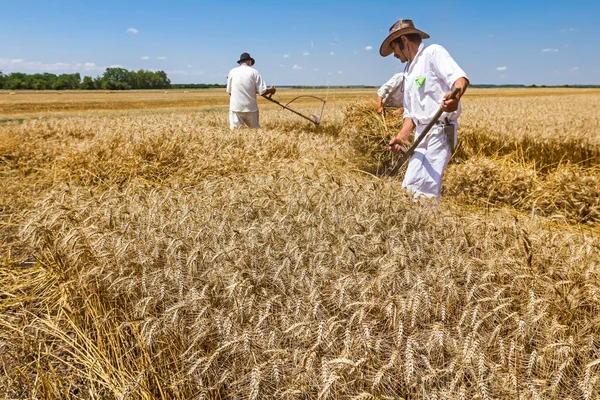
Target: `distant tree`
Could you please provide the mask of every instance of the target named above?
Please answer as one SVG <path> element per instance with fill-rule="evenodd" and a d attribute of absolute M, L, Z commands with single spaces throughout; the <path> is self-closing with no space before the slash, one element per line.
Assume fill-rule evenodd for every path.
<path fill-rule="evenodd" d="M 103 75 L 103 89 L 114 90 L 121 90 L 132 89 L 129 83 L 130 77 L 130 72 L 123 68 L 107 68 Z"/>
<path fill-rule="evenodd" d="M 52 87 L 58 78 L 59 77 L 55 74 L 46 72 L 42 75 L 42 79 L 45 80 L 46 84 L 46 89 L 52 89 Z"/>
<path fill-rule="evenodd" d="M 41 79 L 34 79 L 33 81 L 33 85 L 32 89 L 37 90 L 44 90 L 48 89 L 46 80 Z"/>
<path fill-rule="evenodd" d="M 79 72 L 74 74 L 60 74 L 52 85 L 52 89 L 57 90 L 71 90 L 78 89 L 80 85 L 80 76 Z"/>
<path fill-rule="evenodd" d="M 171 83 L 170 86 L 171 89 L 199 89 L 220 88 L 225 88 L 226 86 L 227 85 L 221 84 L 215 84 L 197 83 L 179 84 L 175 84 Z"/>
<path fill-rule="evenodd" d="M 19 90 L 24 90 L 28 89 L 33 90 L 69 90 L 82 89 L 91 90 L 95 89 L 114 90 L 141 89 L 163 89 L 171 87 L 171 83 L 167 75 L 164 71 L 160 71 L 154 72 L 145 70 L 129 71 L 123 68 L 107 68 L 103 75 L 95 78 L 86 75 L 82 81 L 79 73 L 57 75 L 49 73 L 28 74 L 17 72 L 6 75 L 0 71 L 0 89 Z"/>
<path fill-rule="evenodd" d="M 23 90 L 28 89 L 28 78 L 26 74 L 18 72 L 14 72 L 9 74 L 6 78 L 5 83 L 5 88 L 11 90 Z"/>
<path fill-rule="evenodd" d="M 104 85 L 104 80 L 103 76 L 98 76 L 94 79 L 94 83 L 95 89 L 106 89 L 106 87 Z"/>
<path fill-rule="evenodd" d="M 157 88 L 164 89 L 169 88 L 171 83 L 170 79 L 167 76 L 166 72 L 162 71 L 157 71 L 156 74 L 158 78 L 158 82 L 157 82 L 160 87 Z"/>
<path fill-rule="evenodd" d="M 96 89 L 94 81 L 92 77 L 90 76 L 84 76 L 83 80 L 80 86 L 81 89 L 84 90 L 92 90 Z"/>

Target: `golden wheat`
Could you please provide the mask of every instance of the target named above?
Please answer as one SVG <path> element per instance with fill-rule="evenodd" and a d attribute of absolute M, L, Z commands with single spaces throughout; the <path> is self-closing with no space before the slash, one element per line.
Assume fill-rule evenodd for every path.
<path fill-rule="evenodd" d="M 357 145 L 357 129 L 347 112 L 356 106 L 356 96 L 338 94 L 337 107 L 328 111 L 320 128 L 273 108 L 261 109 L 262 130 L 228 131 L 226 114 L 212 110 L 161 110 L 25 118 L 0 125 L 4 257 L 0 269 L 0 385 L 8 398 L 453 398 L 595 398 L 600 394 L 599 379 L 600 238 L 594 230 L 565 222 L 582 221 L 594 226 L 597 202 L 579 215 L 573 212 L 598 193 L 595 166 L 561 164 L 518 158 L 519 151 L 495 156 L 465 153 L 447 170 L 445 196 L 438 210 L 415 202 L 401 192 L 400 181 L 363 173 L 377 158 Z M 465 97 L 465 114 L 461 129 L 473 129 L 482 115 L 512 115 L 539 102 L 539 96 L 511 102 L 478 97 Z M 381 135 L 381 126 L 373 119 L 370 135 Z M 562 112 L 563 101 L 542 116 Z M 491 112 L 474 115 L 479 106 Z M 309 112 L 309 103 L 298 106 Z M 573 94 L 572 104 L 582 100 Z"/>

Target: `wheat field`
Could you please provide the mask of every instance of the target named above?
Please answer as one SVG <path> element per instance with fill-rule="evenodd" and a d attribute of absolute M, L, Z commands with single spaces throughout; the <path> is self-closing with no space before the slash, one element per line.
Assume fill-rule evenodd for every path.
<path fill-rule="evenodd" d="M 0 228 L 2 256 L 0 267 L 0 397 L 13 399 L 600 399 L 600 134 L 600 89 L 470 89 L 463 99 L 459 146 L 446 172 L 441 205 L 414 202 L 401 190 L 401 178 L 381 174 L 396 161 L 384 145 L 402 122 L 388 114 L 385 120 L 375 113 L 375 89 L 278 90 L 276 97 L 284 103 L 304 93 L 328 99 L 319 127 L 261 98 L 261 130 L 228 130 L 227 95 L 219 90 L 120 92 L 0 93 Z M 306 98 L 292 105 L 305 114 L 319 113 L 321 104 Z"/>

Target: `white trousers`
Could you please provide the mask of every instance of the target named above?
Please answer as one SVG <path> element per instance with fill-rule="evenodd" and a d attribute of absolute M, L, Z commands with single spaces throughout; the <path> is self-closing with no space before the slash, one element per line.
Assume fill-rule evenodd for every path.
<path fill-rule="evenodd" d="M 442 125 L 437 124 L 433 126 L 429 132 L 417 147 L 409 162 L 402 186 L 416 198 L 421 197 L 425 197 L 437 200 L 439 202 L 442 185 L 442 180 L 444 172 L 451 156 L 450 148 Z M 416 133 L 417 138 L 420 133 Z"/>
<path fill-rule="evenodd" d="M 238 112 L 229 110 L 229 115 L 230 127 L 231 131 L 237 127 L 242 127 L 246 125 L 251 128 L 259 128 L 259 111 L 251 112 Z"/>

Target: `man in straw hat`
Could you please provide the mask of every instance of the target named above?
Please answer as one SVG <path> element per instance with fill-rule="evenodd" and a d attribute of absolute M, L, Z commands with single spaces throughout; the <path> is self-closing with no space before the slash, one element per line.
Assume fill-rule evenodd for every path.
<path fill-rule="evenodd" d="M 275 86 L 267 87 L 260 74 L 257 70 L 251 67 L 255 64 L 255 60 L 247 53 L 242 53 L 238 62 L 239 66 L 230 70 L 227 79 L 226 91 L 230 96 L 230 106 L 229 117 L 231 130 L 246 125 L 251 128 L 259 128 L 259 112 L 256 94 L 264 95 L 267 94 L 274 94 L 276 90 Z"/>
<path fill-rule="evenodd" d="M 438 122 L 434 125 L 417 147 L 409 162 L 402 186 L 416 197 L 424 196 L 439 201 L 442 184 L 442 178 L 452 152 L 451 145 L 452 139 L 456 140 L 456 129 L 461 111 L 460 99 L 469 85 L 469 81 L 465 73 L 442 46 L 434 44 L 425 47 L 421 41 L 431 36 L 415 28 L 412 20 L 399 20 L 390 28 L 389 33 L 380 48 L 380 55 L 385 57 L 393 53 L 402 63 L 408 62 L 403 80 L 404 104 L 403 126 L 396 136 L 390 140 L 389 145 L 393 152 L 399 153 L 414 129 L 417 138 L 440 108 L 444 111 Z M 449 99 L 450 94 L 454 88 L 461 88 L 455 99 Z"/>

